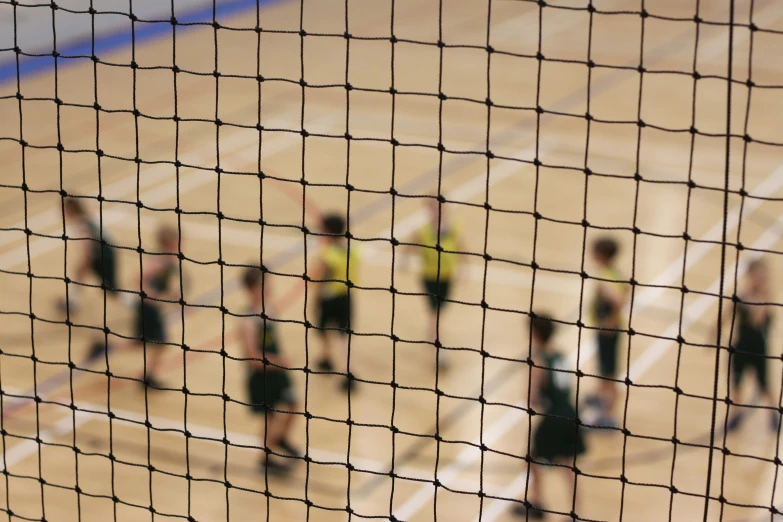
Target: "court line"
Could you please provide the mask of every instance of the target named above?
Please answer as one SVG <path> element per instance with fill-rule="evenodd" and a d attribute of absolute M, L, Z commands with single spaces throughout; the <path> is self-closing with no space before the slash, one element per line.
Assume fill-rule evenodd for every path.
<path fill-rule="evenodd" d="M 30 249 L 29 258 L 26 244 L 11 250 L 0 255 L 0 267 L 7 269 L 33 258 L 56 249 L 62 246 L 62 240 L 36 237 L 30 239 Z M 298 133 L 284 133 L 274 134 L 265 138 L 262 152 L 267 159 L 290 147 L 294 146 L 302 139 Z M 180 175 L 179 186 L 171 186 L 171 190 L 178 190 L 181 195 L 209 183 L 216 182 L 217 173 L 199 170 Z M 221 156 L 235 155 L 251 145 L 257 145 L 259 138 L 250 139 L 250 134 L 239 134 L 242 138 L 233 137 L 227 140 L 221 140 Z M 146 206 L 152 206 L 172 199 L 170 191 L 162 190 L 162 184 L 153 187 L 139 194 L 139 199 Z M 206 156 L 202 149 L 196 149 L 185 157 L 183 163 L 198 165 L 202 163 Z M 104 212 L 103 226 L 107 228 L 115 224 L 121 219 L 121 215 Z M 135 179 L 131 180 L 122 180 L 114 185 L 124 188 L 132 187 L 135 191 Z M 333 120 L 334 116 L 321 116 L 315 121 Z M 257 147 L 253 152 L 257 155 Z"/>
<path fill-rule="evenodd" d="M 75 417 L 67 416 L 59 420 L 51 427 L 45 430 L 39 432 L 39 438 L 43 441 L 54 442 L 56 438 L 63 436 L 73 431 L 74 427 L 79 427 L 89 420 L 85 415 L 77 411 Z M 8 448 L 4 446 L 5 463 L 0 461 L 3 471 L 8 470 L 12 466 L 28 457 L 39 450 L 39 444 L 33 440 L 26 439 Z M 12 436 L 8 436 L 4 439 L 7 441 Z"/>
<path fill-rule="evenodd" d="M 511 409 L 487 429 L 482 430 L 482 434 L 474 443 L 478 445 L 482 444 L 491 445 L 504 435 L 525 416 L 520 409 Z M 434 495 L 435 486 L 431 484 L 424 484 L 401 505 L 394 510 L 394 515 L 397 520 L 406 521 L 424 507 Z M 482 452 L 478 447 L 468 446 L 459 453 L 456 458 L 435 475 L 441 481 L 450 480 L 455 477 L 466 467 L 482 457 Z M 520 408 L 524 405 L 517 403 L 515 407 Z"/>
<path fill-rule="evenodd" d="M 162 15 L 157 23 L 137 23 L 132 33 L 125 24 L 114 30 L 89 35 L 58 45 L 61 58 L 54 58 L 51 54 L 51 50 L 27 50 L 28 53 L 50 53 L 44 56 L 19 56 L 19 78 L 45 71 L 53 67 L 56 60 L 59 68 L 72 65 L 88 63 L 94 43 L 96 55 L 106 54 L 125 47 L 130 48 L 132 43 L 138 46 L 163 34 L 170 34 L 172 26 L 167 20 L 170 15 Z M 195 27 L 208 29 L 213 17 L 213 9 L 216 10 L 215 19 L 241 15 L 255 6 L 274 3 L 276 0 L 224 0 L 220 2 L 211 2 L 205 1 L 202 5 L 177 13 L 177 20 L 179 24 L 178 37 L 184 32 L 189 32 Z M 16 57 L 0 61 L 0 84 L 17 78 Z M 81 63 L 77 57 L 84 57 Z M 205 25 L 194 26 L 197 22 Z"/>
<path fill-rule="evenodd" d="M 115 416 L 112 422 L 147 431 L 145 421 L 149 420 L 152 429 L 159 433 L 184 436 L 186 428 L 198 443 L 214 443 L 223 445 L 223 437 L 227 438 L 234 449 L 258 450 L 260 454 L 264 442 L 260 437 L 235 431 L 227 431 L 189 421 L 185 424 L 169 418 L 151 415 L 147 417 L 143 414 L 129 410 L 112 407 L 111 411 Z M 40 432 L 39 436 L 45 444 L 54 444 L 58 438 L 73 432 L 74 424 L 76 429 L 90 421 L 98 420 L 109 423 L 108 411 L 104 405 L 82 402 L 77 399 L 76 403 L 79 409 L 75 411 L 75 420 L 68 414 L 49 428 Z M 26 439 L 6 450 L 5 455 L 8 469 L 27 458 L 38 451 L 39 444 L 35 440 Z M 307 454 L 316 461 L 347 467 L 346 454 L 310 447 Z M 390 469 L 382 462 L 370 458 L 350 456 L 351 464 L 366 471 L 381 473 L 389 473 Z M 403 467 L 396 470 L 403 478 L 433 480 L 427 471 L 412 467 Z M 454 477 L 447 486 L 452 488 L 478 492 L 479 486 L 478 481 L 464 480 Z M 19 394 L 23 391 L 4 388 L 8 393 Z M 252 446 L 247 449 L 240 446 Z"/>
<path fill-rule="evenodd" d="M 684 263 L 686 272 L 691 269 L 707 255 L 716 245 L 710 242 L 721 241 L 723 224 L 720 218 L 701 238 L 701 242 L 696 243 L 692 242 L 688 245 L 687 258 L 684 253 L 671 262 L 651 283 L 652 287 L 646 287 L 636 294 L 634 301 L 634 311 L 646 308 L 655 302 L 667 291 L 666 286 L 679 286 Z M 783 188 L 783 164 L 765 177 L 755 188 L 753 193 L 766 195 L 773 194 Z M 742 219 L 746 219 L 756 211 L 765 201 L 760 199 L 752 198 L 745 198 Z M 731 232 L 739 225 L 740 207 L 738 205 L 731 209 L 727 217 L 727 233 Z M 596 345 L 593 339 L 581 352 L 580 366 L 588 362 L 596 354 Z M 576 352 L 568 359 L 571 365 L 575 364 Z"/>

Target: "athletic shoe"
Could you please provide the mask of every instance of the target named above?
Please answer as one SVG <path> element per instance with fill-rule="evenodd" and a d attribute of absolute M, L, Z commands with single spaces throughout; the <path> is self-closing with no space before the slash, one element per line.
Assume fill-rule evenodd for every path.
<path fill-rule="evenodd" d="M 584 401 L 585 406 L 598 409 L 603 409 L 605 404 L 604 400 L 600 396 L 596 395 L 587 395 Z"/>
<path fill-rule="evenodd" d="M 267 473 L 274 476 L 284 476 L 290 472 L 290 467 L 277 458 L 271 458 L 268 456 L 263 457 L 260 463 L 260 469 L 261 473 Z"/>
<path fill-rule="evenodd" d="M 162 383 L 154 376 L 148 375 L 147 377 L 142 379 L 141 384 L 143 387 L 147 387 L 155 389 L 163 389 L 164 387 Z"/>
<path fill-rule="evenodd" d="M 545 517 L 545 513 L 539 509 L 533 508 L 529 510 L 522 504 L 518 504 L 512 509 L 512 514 L 518 517 L 522 518 L 526 518 L 529 520 L 543 520 Z"/>
<path fill-rule="evenodd" d="M 618 428 L 618 425 L 614 418 L 608 415 L 601 415 L 595 422 L 595 427 L 603 429 L 609 429 Z"/>
<path fill-rule="evenodd" d="M 355 391 L 356 387 L 356 382 L 354 379 L 350 379 L 346 377 L 343 381 L 340 386 L 341 391 L 348 393 L 349 389 L 351 391 Z"/>
<path fill-rule="evenodd" d="M 334 366 L 331 359 L 325 357 L 316 362 L 316 368 L 320 371 L 326 372 L 330 372 L 334 371 Z"/>
<path fill-rule="evenodd" d="M 740 412 L 730 417 L 727 423 L 727 432 L 732 432 L 739 428 L 743 420 L 743 416 Z"/>
<path fill-rule="evenodd" d="M 278 445 L 281 450 L 286 454 L 292 457 L 301 458 L 302 454 L 300 450 L 294 446 L 290 444 L 287 439 L 283 439 Z"/>
<path fill-rule="evenodd" d="M 102 341 L 95 341 L 90 347 L 88 352 L 87 361 L 90 362 L 96 361 L 103 358 L 105 354 L 108 350 L 108 346 Z"/>
<path fill-rule="evenodd" d="M 59 299 L 56 304 L 56 308 L 60 311 L 64 313 L 67 311 L 73 314 L 77 314 L 80 308 L 75 298 L 72 298 L 67 301 L 64 299 Z"/>

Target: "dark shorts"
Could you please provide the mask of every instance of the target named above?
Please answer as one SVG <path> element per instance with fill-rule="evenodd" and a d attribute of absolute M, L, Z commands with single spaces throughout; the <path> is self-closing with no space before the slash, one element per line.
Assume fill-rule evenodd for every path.
<path fill-rule="evenodd" d="M 767 365 L 767 359 L 764 355 L 763 347 L 745 345 L 739 342 L 736 347 L 736 351 L 732 357 L 733 381 L 735 385 L 739 385 L 742 379 L 744 372 L 748 369 L 753 369 L 760 389 L 764 391 L 768 390 Z"/>
<path fill-rule="evenodd" d="M 146 299 L 144 299 L 137 306 L 135 313 L 135 338 L 142 339 L 154 343 L 166 343 L 166 335 L 164 318 L 159 304 Z"/>
<path fill-rule="evenodd" d="M 585 453 L 586 447 L 581 429 L 573 420 L 548 415 L 543 417 L 536 429 L 533 436 L 532 455 L 535 460 L 551 463 L 561 459 L 571 458 Z"/>
<path fill-rule="evenodd" d="M 254 370 L 247 379 L 247 387 L 250 406 L 253 413 L 260 414 L 264 414 L 269 410 L 274 410 L 281 404 L 286 404 L 291 405 L 295 403 L 295 396 L 292 384 L 287 371 L 283 370 L 268 368 L 266 372 L 257 370 Z"/>
<path fill-rule="evenodd" d="M 599 375 L 603 377 L 608 377 L 612 378 L 616 377 L 617 373 L 618 346 L 619 342 L 619 332 L 610 332 L 600 331 L 597 336 L 598 346 L 599 368 Z"/>
<path fill-rule="evenodd" d="M 320 314 L 317 326 L 318 326 L 320 334 L 324 334 L 326 328 L 337 328 L 341 330 L 346 330 L 350 328 L 351 320 L 351 303 L 348 294 L 323 299 L 320 304 Z"/>
<path fill-rule="evenodd" d="M 116 259 L 112 248 L 98 248 L 92 255 L 91 269 L 101 284 L 104 284 L 108 291 L 115 291 L 118 287 L 116 277 Z"/>
<path fill-rule="evenodd" d="M 445 306 L 445 300 L 448 299 L 450 292 L 451 280 L 430 280 L 424 279 L 423 284 L 427 297 L 430 309 L 434 311 L 441 307 Z"/>

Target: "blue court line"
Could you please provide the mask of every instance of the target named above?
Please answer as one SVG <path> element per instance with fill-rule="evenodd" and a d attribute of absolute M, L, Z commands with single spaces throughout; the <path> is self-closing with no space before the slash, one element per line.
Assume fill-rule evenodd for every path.
<path fill-rule="evenodd" d="M 57 50 L 61 55 L 57 58 L 49 55 L 43 56 L 19 56 L 19 76 L 28 76 L 53 69 L 56 61 L 59 68 L 66 66 L 71 66 L 90 62 L 93 51 L 93 35 L 63 43 Z M 130 47 L 135 41 L 136 45 L 162 35 L 171 33 L 172 26 L 169 20 L 159 19 L 153 22 L 136 21 L 135 30 L 132 34 L 129 25 L 117 30 L 94 35 L 95 54 L 99 57 L 119 48 Z M 241 13 L 257 6 L 261 7 L 282 0 L 215 0 L 215 20 Z M 176 16 L 178 24 L 211 23 L 213 19 L 213 1 L 208 1 L 202 6 L 188 10 Z M 0 53 L 11 58 L 0 60 L 0 83 L 17 79 L 17 64 L 13 49 Z M 183 30 L 206 27 L 203 25 L 188 26 L 178 25 L 178 34 Z M 53 51 L 41 49 L 35 51 L 22 49 L 22 51 L 36 54 Z M 21 6 L 17 9 L 35 9 L 38 7 L 25 7 Z M 85 12 L 84 16 L 91 16 Z"/>

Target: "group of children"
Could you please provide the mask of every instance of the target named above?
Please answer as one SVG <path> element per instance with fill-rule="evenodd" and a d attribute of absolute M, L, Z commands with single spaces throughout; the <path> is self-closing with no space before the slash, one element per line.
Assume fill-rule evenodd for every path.
<path fill-rule="evenodd" d="M 118 270 L 115 249 L 105 229 L 89 215 L 80 199 L 69 196 L 64 202 L 64 211 L 71 236 L 84 243 L 72 283 L 69 287 L 67 299 L 59 303 L 59 307 L 74 314 L 80 309 L 82 288 L 91 277 L 106 291 L 106 295 L 123 305 L 132 308 L 134 330 L 129 345 L 140 347 L 146 346 L 145 355 L 145 366 L 138 379 L 143 385 L 160 388 L 161 384 L 158 378 L 163 347 L 167 341 L 165 318 L 161 304 L 163 300 L 179 300 L 180 293 L 173 283 L 178 277 L 179 266 L 177 256 L 181 250 L 180 237 L 177 229 L 164 226 L 157 231 L 155 256 L 145 256 L 141 279 L 141 287 L 137 290 L 124 290 L 117 284 Z M 89 360 L 97 359 L 110 348 L 104 341 L 98 340 L 91 345 Z"/>
<path fill-rule="evenodd" d="M 285 458 L 301 454 L 289 441 L 291 426 L 300 409 L 289 372 L 290 364 L 281 349 L 270 297 L 270 279 L 260 267 L 246 269 L 241 279 L 249 304 L 241 326 L 241 339 L 247 370 L 247 391 L 252 412 L 266 416 L 262 432 L 266 446 L 273 451 L 266 453 L 261 464 L 271 473 L 284 473 L 291 469 Z M 148 357 L 140 379 L 145 385 L 160 388 L 159 373 L 162 350 L 168 340 L 160 300 L 179 300 L 179 288 L 174 288 L 179 265 L 176 257 L 183 247 L 177 230 L 164 227 L 158 231 L 156 256 L 145 256 L 141 287 L 144 297 L 117 287 L 116 257 L 104 232 L 89 216 L 79 199 L 69 198 L 65 201 L 66 218 L 87 239 L 75 278 L 81 283 L 91 272 L 111 296 L 134 309 L 135 338 L 132 344 L 146 345 Z M 526 503 L 516 504 L 515 514 L 533 519 L 543 519 L 537 465 L 573 460 L 586 449 L 582 431 L 576 424 L 577 408 L 572 398 L 570 383 L 573 373 L 566 368 L 564 356 L 553 347 L 557 322 L 545 314 L 531 314 L 529 325 L 532 357 L 530 405 L 542 414 L 531 440 L 531 482 Z M 345 219 L 332 213 L 322 218 L 320 236 L 324 241 L 316 262 L 308 271 L 309 281 L 315 285 L 312 314 L 324 350 L 314 365 L 318 371 L 343 375 L 341 389 L 349 393 L 356 385 L 346 362 L 345 342 L 351 328 L 353 293 L 361 260 L 359 242 L 347 240 Z M 617 399 L 618 359 L 628 287 L 615 266 L 619 244 L 612 238 L 600 238 L 592 244 L 592 258 L 598 269 L 596 290 L 590 307 L 597 344 L 599 378 L 597 394 L 586 397 L 585 406 L 598 410 L 596 428 L 618 427 L 614 415 Z M 430 310 L 428 333 L 432 342 L 439 340 L 440 320 L 458 275 L 458 258 L 462 247 L 458 228 L 442 205 L 433 197 L 427 204 L 428 219 L 405 247 L 410 253 L 416 248 L 421 260 L 421 285 Z M 760 389 L 770 406 L 775 404 L 768 389 L 766 373 L 767 338 L 771 316 L 767 267 L 761 259 L 749 264 L 747 289 L 723 318 L 735 318 L 732 361 L 734 393 L 747 369 L 754 369 Z M 736 429 L 745 417 L 739 412 L 729 417 L 728 430 Z M 79 302 L 79 285 L 71 285 L 69 306 Z M 781 417 L 776 410 L 771 414 L 771 426 L 777 429 Z M 105 345 L 95 345 L 92 356 L 104 353 Z M 570 466 L 557 468 L 570 475 Z M 575 479 L 569 475 L 569 485 L 575 486 Z M 438 362 L 444 363 L 448 360 L 441 354 Z"/>
<path fill-rule="evenodd" d="M 115 249 L 105 228 L 88 213 L 81 199 L 69 197 L 63 203 L 71 238 L 83 239 L 81 254 L 66 301 L 59 304 L 70 313 L 77 313 L 81 304 L 81 288 L 92 280 L 105 290 L 107 296 L 133 309 L 134 332 L 129 343 L 95 341 L 90 349 L 88 360 L 98 360 L 111 350 L 125 345 L 144 349 L 145 365 L 137 380 L 147 387 L 160 390 L 164 385 L 160 378 L 162 356 L 168 341 L 163 302 L 178 302 L 181 296 L 178 255 L 183 249 L 178 229 L 162 227 L 158 230 L 156 250 L 144 256 L 140 289 L 121 289 L 118 283 L 118 265 Z M 271 472 L 286 472 L 288 467 L 281 455 L 297 455 L 299 451 L 287 441 L 291 425 L 299 409 L 286 359 L 280 349 L 275 319 L 269 298 L 270 279 L 259 267 L 245 269 L 241 280 L 250 305 L 241 324 L 241 339 L 247 370 L 247 390 L 251 411 L 265 415 L 263 432 L 266 446 L 279 452 L 267 453 L 263 460 L 264 467 Z M 358 242 L 349 242 L 346 236 L 346 222 L 341 215 L 331 214 L 322 218 L 320 234 L 323 244 L 316 261 L 308 271 L 309 280 L 314 284 L 311 315 L 315 319 L 316 333 L 322 341 L 322 355 L 314 365 L 319 372 L 342 374 L 341 390 L 348 392 L 356 386 L 347 365 L 346 340 L 351 328 L 352 310 L 351 287 L 356 285 L 360 259 Z M 428 205 L 428 221 L 415 235 L 410 244 L 419 246 L 422 263 L 422 290 L 428 299 L 430 314 L 429 331 L 434 342 L 437 338 L 439 312 L 447 305 L 455 269 L 459 245 L 458 234 L 441 205 L 435 200 Z"/>

